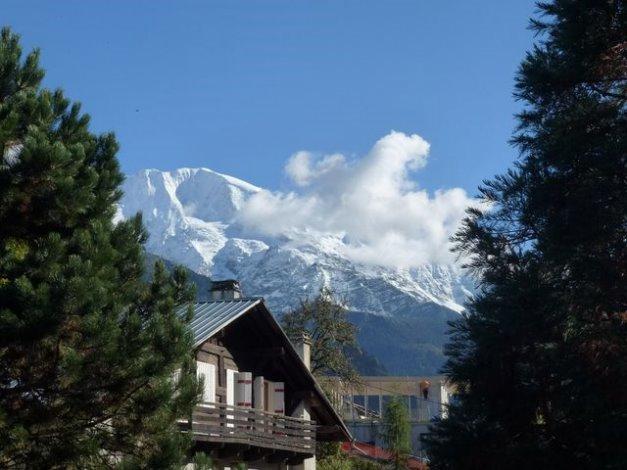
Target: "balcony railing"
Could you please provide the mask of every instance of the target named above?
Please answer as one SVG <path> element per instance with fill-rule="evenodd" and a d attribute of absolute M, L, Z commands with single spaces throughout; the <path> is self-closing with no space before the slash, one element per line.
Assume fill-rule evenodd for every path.
<path fill-rule="evenodd" d="M 254 409 L 238 407 L 219 403 L 198 405 L 193 413 L 191 422 L 181 423 L 189 430 L 191 425 L 192 437 L 197 441 L 240 444 L 270 449 L 310 454 L 315 453 L 316 433 L 315 422 L 266 412 Z"/>
<path fill-rule="evenodd" d="M 346 401 L 342 403 L 341 412 L 343 419 L 347 422 L 362 422 L 367 423 L 380 421 L 383 419 L 382 410 L 378 410 L 368 409 L 362 405 Z M 429 423 L 436 417 L 441 416 L 443 407 L 436 403 L 419 403 L 419 408 L 412 408 L 408 410 L 408 417 L 411 422 L 424 423 Z"/>

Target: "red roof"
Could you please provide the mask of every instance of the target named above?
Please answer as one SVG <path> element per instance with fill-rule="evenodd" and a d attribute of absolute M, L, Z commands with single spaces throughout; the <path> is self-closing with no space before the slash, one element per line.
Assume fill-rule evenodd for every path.
<path fill-rule="evenodd" d="M 343 442 L 341 447 L 342 451 L 352 456 L 366 458 L 381 461 L 390 461 L 393 457 L 392 453 L 386 449 L 371 444 L 360 442 Z M 425 463 L 414 457 L 409 457 L 406 468 L 418 470 L 427 470 L 428 467 Z"/>

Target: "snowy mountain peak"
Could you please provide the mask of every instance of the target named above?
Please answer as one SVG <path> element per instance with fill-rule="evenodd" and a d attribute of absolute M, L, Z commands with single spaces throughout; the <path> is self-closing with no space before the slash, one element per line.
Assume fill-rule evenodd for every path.
<path fill-rule="evenodd" d="M 140 210 L 150 209 L 151 213 L 160 215 L 167 218 L 175 214 L 181 217 L 191 217 L 209 221 L 229 221 L 238 212 L 249 195 L 260 191 L 261 189 L 236 178 L 218 173 L 206 168 L 183 168 L 170 172 L 165 172 L 153 169 L 144 170 L 126 180 L 125 187 L 125 197 L 122 203 L 124 213 Z"/>
<path fill-rule="evenodd" d="M 329 287 L 340 296 L 356 311 L 385 317 L 411 313 L 413 305 L 436 304 L 458 312 L 468 291 L 468 283 L 457 267 L 446 265 L 427 265 L 410 268 L 398 268 L 357 263 L 346 256 L 346 240 L 342 233 L 329 233 L 300 228 L 269 236 L 240 223 L 239 216 L 252 196 L 264 190 L 245 181 L 204 168 L 182 168 L 174 171 L 144 170 L 126 180 L 118 214 L 123 219 L 141 211 L 150 236 L 147 245 L 149 251 L 171 261 L 185 265 L 198 273 L 217 278 L 234 277 L 240 279 L 246 295 L 263 295 L 275 310 L 280 311 L 295 304 L 301 298 L 315 294 L 323 286 Z"/>

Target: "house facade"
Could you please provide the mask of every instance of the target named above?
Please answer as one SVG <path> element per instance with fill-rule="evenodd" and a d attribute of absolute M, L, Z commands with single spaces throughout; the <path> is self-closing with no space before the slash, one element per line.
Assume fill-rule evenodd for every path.
<path fill-rule="evenodd" d="M 204 385 L 202 397 L 191 418 L 180 422 L 181 430 L 191 433 L 196 451 L 202 451 L 211 457 L 216 468 L 229 468 L 241 463 L 252 469 L 279 469 L 290 468 L 315 469 L 315 449 L 317 441 L 344 441 L 350 439 L 350 433 L 309 370 L 310 345 L 307 338 L 288 339 L 261 298 L 242 298 L 236 281 L 224 281 L 213 285 L 212 302 L 194 304 L 194 315 L 190 325 L 193 333 L 198 376 L 203 378 Z"/>
<path fill-rule="evenodd" d="M 411 434 L 412 454 L 419 457 L 424 457 L 422 440 L 429 431 L 429 424 L 435 418 L 446 417 L 448 405 L 454 390 L 444 376 L 405 377 L 378 376 L 374 377 L 361 377 L 357 385 L 345 386 L 339 380 L 330 379 L 332 383 L 330 387 L 335 391 L 332 397 L 355 441 L 371 446 L 384 447 L 383 436 L 384 428 L 383 417 L 386 406 L 393 397 L 400 397 L 406 404 L 411 426 Z"/>

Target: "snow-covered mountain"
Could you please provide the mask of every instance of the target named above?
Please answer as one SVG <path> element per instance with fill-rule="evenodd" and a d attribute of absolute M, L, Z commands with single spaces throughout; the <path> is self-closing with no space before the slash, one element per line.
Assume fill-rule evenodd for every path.
<path fill-rule="evenodd" d="M 265 297 L 274 312 L 279 313 L 294 305 L 303 297 L 314 295 L 324 286 L 331 288 L 354 313 L 353 320 L 361 326 L 360 340 L 367 351 L 378 356 L 391 373 L 433 372 L 439 365 L 446 321 L 456 317 L 471 285 L 457 267 L 449 265 L 426 265 L 409 268 L 396 268 L 357 263 L 346 255 L 344 234 L 338 233 L 322 233 L 311 229 L 286 230 L 272 237 L 261 233 L 241 221 L 240 214 L 250 197 L 264 190 L 242 180 L 206 169 L 182 169 L 174 171 L 145 170 L 127 178 L 117 217 L 126 219 L 141 210 L 149 236 L 147 251 L 173 262 L 182 264 L 196 272 L 215 279 L 238 278 L 246 295 L 260 295 Z M 384 343 L 387 335 L 393 335 L 388 340 L 394 343 L 401 339 L 410 345 Z"/>

